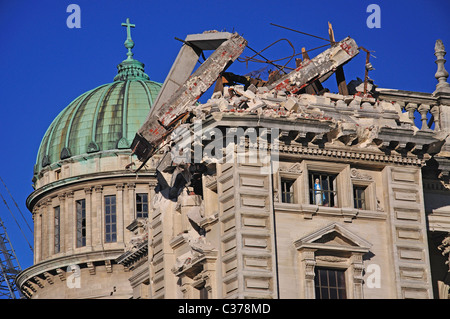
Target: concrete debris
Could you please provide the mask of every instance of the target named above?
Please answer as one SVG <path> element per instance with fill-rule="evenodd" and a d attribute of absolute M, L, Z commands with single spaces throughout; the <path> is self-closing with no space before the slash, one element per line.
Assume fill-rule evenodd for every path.
<path fill-rule="evenodd" d="M 245 90 L 243 85 L 224 87 L 223 91 L 216 91 L 206 103 L 192 106 L 190 110 L 198 120 L 203 120 L 209 115 L 216 112 L 227 113 L 232 113 L 236 115 L 255 114 L 268 117 L 285 117 L 293 120 L 300 118 L 318 119 L 326 121 L 344 119 L 354 122 L 359 121 L 363 118 L 368 118 L 371 125 L 381 125 L 398 126 L 397 120 L 403 123 L 411 123 L 410 119 L 402 111 L 400 106 L 387 102 L 377 100 L 369 96 L 363 97 L 356 95 L 344 95 L 326 92 L 322 95 L 300 94 L 292 94 L 286 91 L 271 89 L 264 87 L 249 87 Z"/>

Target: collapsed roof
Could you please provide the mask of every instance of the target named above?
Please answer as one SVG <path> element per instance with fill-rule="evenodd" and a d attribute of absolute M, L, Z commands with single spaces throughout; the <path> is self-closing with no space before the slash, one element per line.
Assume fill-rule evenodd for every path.
<path fill-rule="evenodd" d="M 266 81 L 256 80 L 226 72 L 227 68 L 241 55 L 247 44 L 246 40 L 236 33 L 218 32 L 207 32 L 200 34 L 187 36 L 174 64 L 145 123 L 137 133 L 132 144 L 133 152 L 144 165 L 170 136 L 174 129 L 192 119 L 206 119 L 215 113 L 214 120 L 225 123 L 228 115 L 235 117 L 229 126 L 247 126 L 249 121 L 258 116 L 257 125 L 269 127 L 280 124 L 274 124 L 274 119 L 284 119 L 282 137 L 301 143 L 311 143 L 321 144 L 336 141 L 344 145 L 357 145 L 361 147 L 374 147 L 382 150 L 393 149 L 400 153 L 415 152 L 437 153 L 446 136 L 425 129 L 429 123 L 424 122 L 423 130 L 418 129 L 409 113 L 403 113 L 404 103 L 388 98 L 377 98 L 368 93 L 374 93 L 374 86 L 368 83 L 367 72 L 371 66 L 366 59 L 366 76 L 364 82 L 345 84 L 342 67 L 357 55 L 360 48 L 352 38 L 348 37 L 338 42 L 332 42 L 331 47 L 310 60 L 307 56 L 297 64 L 296 68 L 283 76 L 273 77 Z M 320 84 L 335 72 L 339 88 L 339 94 L 327 92 Z M 215 50 L 192 75 L 191 73 L 204 50 Z M 205 103 L 199 103 L 198 99 L 216 82 L 213 96 Z M 431 110 L 425 104 L 425 113 Z M 243 121 L 236 120 L 239 116 Z"/>

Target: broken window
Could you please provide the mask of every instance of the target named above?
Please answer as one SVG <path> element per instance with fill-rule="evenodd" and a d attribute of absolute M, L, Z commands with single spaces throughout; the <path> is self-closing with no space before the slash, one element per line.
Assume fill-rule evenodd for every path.
<path fill-rule="evenodd" d="M 148 194 L 146 193 L 137 193 L 136 196 L 136 217 L 139 218 L 147 218 L 148 216 Z"/>
<path fill-rule="evenodd" d="M 318 172 L 310 172 L 309 176 L 310 204 L 313 204 L 322 206 L 337 207 L 337 191 L 336 182 L 337 174 L 329 174 Z"/>
<path fill-rule="evenodd" d="M 315 276 L 314 280 L 315 286 L 315 293 L 316 299 L 346 299 L 345 271 L 344 269 L 334 269 L 318 267 L 315 267 Z"/>
<path fill-rule="evenodd" d="M 77 239 L 76 246 L 78 247 L 82 247 L 86 246 L 86 206 L 85 199 L 81 199 L 76 201 L 76 241 Z"/>
<path fill-rule="evenodd" d="M 116 197 L 115 195 L 111 195 L 109 196 L 105 196 L 105 242 L 108 243 L 115 242 L 117 241 L 117 237 L 116 214 Z"/>

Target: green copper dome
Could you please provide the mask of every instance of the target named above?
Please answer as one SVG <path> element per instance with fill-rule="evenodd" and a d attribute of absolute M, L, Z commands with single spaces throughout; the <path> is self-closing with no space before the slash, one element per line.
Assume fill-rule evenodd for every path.
<path fill-rule="evenodd" d="M 149 80 L 148 76 L 144 71 L 144 64 L 131 57 L 129 46 L 128 58 L 118 65 L 118 73 L 112 83 L 102 85 L 79 96 L 64 109 L 60 113 L 53 121 L 43 137 L 38 153 L 34 172 L 35 178 L 38 178 L 39 172 L 46 167 L 65 159 L 79 155 L 88 154 L 117 149 L 129 149 L 134 136 L 145 120 L 158 94 L 162 84 Z"/>

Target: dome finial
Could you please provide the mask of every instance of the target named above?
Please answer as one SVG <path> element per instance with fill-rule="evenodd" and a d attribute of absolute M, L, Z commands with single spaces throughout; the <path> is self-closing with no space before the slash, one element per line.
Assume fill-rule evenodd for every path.
<path fill-rule="evenodd" d="M 126 21 L 126 23 L 122 23 L 121 25 L 127 27 L 127 38 L 124 44 L 125 46 L 128 50 L 127 56 L 128 56 L 127 60 L 132 60 L 132 58 L 133 54 L 131 50 L 134 46 L 134 42 L 131 37 L 131 28 L 135 28 L 135 24 L 131 24 L 129 18 L 127 18 Z"/>
<path fill-rule="evenodd" d="M 117 66 L 118 70 L 118 74 L 115 76 L 114 81 L 139 80 L 149 80 L 148 74 L 145 74 L 144 68 L 144 64 L 133 58 L 133 54 L 131 50 L 134 46 L 134 42 L 131 37 L 131 28 L 135 28 L 135 24 L 131 24 L 129 18 L 127 18 L 125 23 L 121 25 L 127 27 L 127 38 L 124 44 L 128 50 L 127 54 L 128 58 L 124 60 Z"/>

